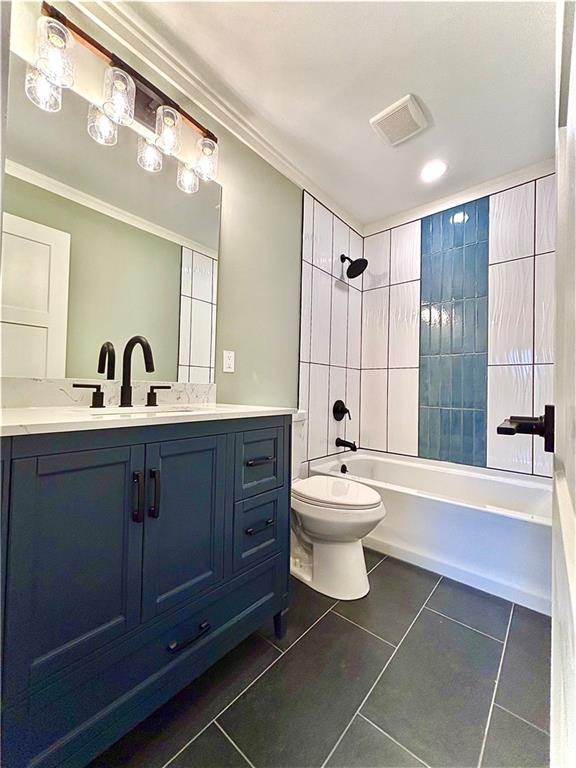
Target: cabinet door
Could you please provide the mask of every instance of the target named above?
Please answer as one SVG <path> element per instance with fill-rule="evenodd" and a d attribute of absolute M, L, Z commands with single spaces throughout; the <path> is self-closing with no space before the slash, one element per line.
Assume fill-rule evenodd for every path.
<path fill-rule="evenodd" d="M 268 428 L 242 432 L 237 434 L 236 439 L 235 496 L 236 500 L 244 499 L 282 486 L 284 482 L 284 432 L 282 428 Z"/>
<path fill-rule="evenodd" d="M 204 590 L 219 583 L 223 579 L 226 437 L 221 435 L 151 444 L 146 447 L 147 508 L 145 528 L 143 588 L 143 614 L 146 621 L 193 597 Z"/>
<path fill-rule="evenodd" d="M 22 690 L 135 627 L 140 619 L 142 542 L 143 525 L 135 520 L 138 496 L 135 479 L 143 474 L 144 447 L 138 446 L 85 451 L 13 461 L 11 508 L 8 538 L 8 571 L 10 576 L 7 588 L 6 612 L 5 682 L 8 695 Z"/>

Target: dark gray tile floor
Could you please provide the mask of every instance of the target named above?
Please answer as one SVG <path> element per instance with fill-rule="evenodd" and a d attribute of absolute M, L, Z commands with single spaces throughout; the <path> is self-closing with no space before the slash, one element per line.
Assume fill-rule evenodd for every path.
<path fill-rule="evenodd" d="M 278 642 L 269 626 L 261 629 L 90 765 L 94 768 L 322 768 L 410 768 L 420 766 L 435 768 L 545 768 L 548 764 L 550 622 L 547 617 L 402 562 L 366 552 L 371 589 L 366 599 L 338 603 L 293 580 L 288 634 Z"/>

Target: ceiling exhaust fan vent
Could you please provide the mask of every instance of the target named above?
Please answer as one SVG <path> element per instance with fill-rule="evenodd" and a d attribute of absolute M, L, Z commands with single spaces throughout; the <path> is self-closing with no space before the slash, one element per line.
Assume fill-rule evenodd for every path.
<path fill-rule="evenodd" d="M 396 146 L 419 133 L 429 125 L 422 110 L 413 96 L 409 94 L 370 119 L 370 126 L 392 146 Z"/>

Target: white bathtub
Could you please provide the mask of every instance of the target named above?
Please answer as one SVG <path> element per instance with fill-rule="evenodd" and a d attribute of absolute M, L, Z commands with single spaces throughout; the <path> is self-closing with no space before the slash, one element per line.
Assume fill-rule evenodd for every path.
<path fill-rule="evenodd" d="M 505 472 L 360 450 L 310 462 L 310 474 L 341 474 L 341 465 L 347 464 L 347 477 L 368 484 L 379 492 L 387 509 L 387 517 L 364 542 L 368 546 L 499 596 L 545 613 L 550 613 L 551 587 L 551 521 L 552 485 L 550 480 Z"/>

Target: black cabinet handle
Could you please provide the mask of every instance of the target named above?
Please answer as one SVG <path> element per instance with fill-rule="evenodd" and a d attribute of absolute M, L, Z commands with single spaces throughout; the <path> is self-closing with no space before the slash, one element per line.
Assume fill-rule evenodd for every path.
<path fill-rule="evenodd" d="M 497 434 L 503 435 L 530 434 L 540 436 L 544 438 L 544 451 L 554 453 L 555 420 L 554 405 L 545 405 L 545 411 L 544 415 L 539 417 L 513 416 L 501 423 L 497 428 Z"/>
<path fill-rule="evenodd" d="M 154 491 L 152 504 L 149 508 L 148 513 L 150 518 L 158 518 L 160 514 L 161 484 L 161 473 L 160 469 L 150 469 L 150 477 L 154 484 Z"/>
<path fill-rule="evenodd" d="M 263 531 L 267 528 L 274 523 L 274 519 L 270 518 L 265 521 L 261 526 L 257 527 L 250 527 L 245 529 L 245 534 L 251 536 L 255 535 Z"/>
<path fill-rule="evenodd" d="M 254 467 L 264 465 L 275 461 L 275 456 L 267 456 L 258 458 L 250 459 L 246 461 L 246 467 Z"/>
<path fill-rule="evenodd" d="M 167 651 L 170 653 L 177 653 L 188 647 L 196 642 L 211 630 L 211 626 L 208 621 L 204 621 L 199 624 L 197 633 L 193 638 L 180 642 L 175 640 L 170 642 L 167 647 Z"/>
<path fill-rule="evenodd" d="M 135 490 L 135 495 L 134 504 L 132 512 L 132 520 L 137 523 L 142 523 L 144 519 L 144 481 L 143 474 L 140 470 L 133 473 L 132 480 Z"/>

